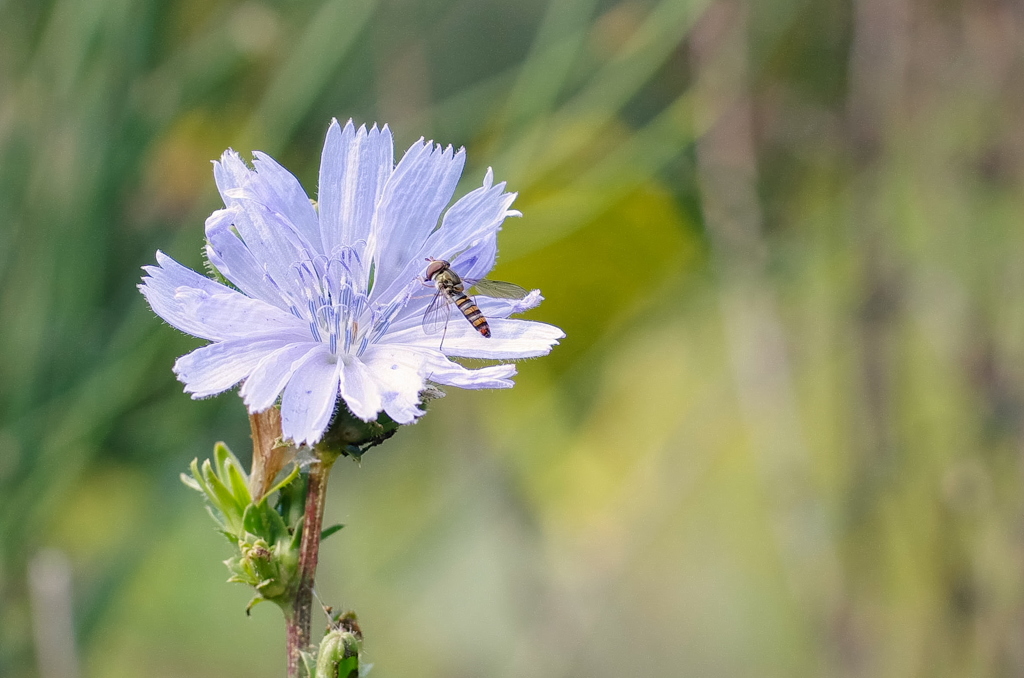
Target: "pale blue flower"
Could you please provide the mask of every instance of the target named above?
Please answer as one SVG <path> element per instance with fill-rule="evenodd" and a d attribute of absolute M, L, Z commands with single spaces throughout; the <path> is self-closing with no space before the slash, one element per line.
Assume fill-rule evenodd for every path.
<path fill-rule="evenodd" d="M 411 423 L 422 414 L 419 395 L 428 382 L 465 388 L 507 388 L 516 369 L 508 363 L 468 370 L 447 356 L 508 360 L 544 355 L 565 335 L 555 326 L 507 317 L 537 305 L 542 298 L 536 289 L 522 300 L 476 298 L 494 333 L 485 339 L 466 320 L 453 315 L 442 338 L 424 331 L 421 318 L 435 290 L 422 279 L 428 257 L 450 260 L 460 275 L 469 280 L 483 278 L 495 263 L 497 233 L 506 217 L 520 214 L 510 208 L 515 197 L 487 171 L 482 184 L 447 208 L 463 169 L 465 155 L 420 139 L 395 166 L 391 130 L 331 123 L 321 158 L 318 205 L 311 202 L 295 177 L 267 155 L 257 152 L 251 170 L 233 150 L 226 151 L 213 171 L 226 207 L 211 214 L 206 223 L 208 261 L 235 287 L 226 286 L 181 265 L 159 251 L 140 288 L 155 312 L 177 329 L 212 342 L 178 359 L 173 369 L 194 399 L 212 396 L 243 382 L 239 392 L 250 412 L 264 411 L 281 399 L 283 437 L 298 444 L 313 444 L 323 436 L 340 397 L 354 415 L 369 422 L 383 411 L 399 423 Z"/>

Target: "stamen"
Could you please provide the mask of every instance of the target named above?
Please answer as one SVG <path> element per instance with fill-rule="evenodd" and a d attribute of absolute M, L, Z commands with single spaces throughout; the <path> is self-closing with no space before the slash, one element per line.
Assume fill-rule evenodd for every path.
<path fill-rule="evenodd" d="M 350 247 L 339 247 L 330 257 L 318 254 L 293 263 L 290 270 L 294 280 L 294 285 L 304 298 L 304 304 L 295 303 L 296 292 L 280 292 L 290 305 L 294 316 L 308 319 L 311 334 L 314 340 L 326 344 L 334 355 L 351 354 L 359 355 L 386 334 L 394 320 L 411 298 L 411 291 L 382 308 L 370 303 L 365 288 L 368 282 L 363 275 L 362 264 L 358 252 Z M 273 286 L 280 291 L 280 286 L 271 280 Z M 306 312 L 300 313 L 298 309 L 304 307 Z"/>
<path fill-rule="evenodd" d="M 337 354 L 337 338 L 338 334 L 337 319 L 338 315 L 334 307 L 328 307 L 329 323 L 328 329 L 329 333 L 329 345 L 331 353 L 335 355 Z"/>
<path fill-rule="evenodd" d="M 315 319 L 309 323 L 312 335 L 317 342 L 322 342 L 322 338 L 319 329 L 318 324 Z"/>
<path fill-rule="evenodd" d="M 377 312 L 377 316 L 374 320 L 373 327 L 370 334 L 370 340 L 374 342 L 378 341 L 388 330 L 400 310 L 404 307 L 408 300 L 408 297 L 395 301 L 388 305 L 383 312 Z"/>
<path fill-rule="evenodd" d="M 270 284 L 280 296 L 282 300 L 288 304 L 290 312 L 298 318 L 303 319 L 304 317 L 299 310 L 298 306 L 295 302 L 293 295 L 283 290 L 270 274 L 265 265 L 264 268 L 264 280 Z"/>

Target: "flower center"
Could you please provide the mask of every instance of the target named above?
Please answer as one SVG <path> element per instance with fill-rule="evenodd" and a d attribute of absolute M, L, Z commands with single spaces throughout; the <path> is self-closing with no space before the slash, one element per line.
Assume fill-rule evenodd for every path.
<path fill-rule="evenodd" d="M 403 298 L 386 305 L 371 302 L 366 292 L 367 276 L 358 255 L 350 248 L 344 248 L 331 257 L 319 255 L 292 264 L 293 288 L 298 290 L 303 298 L 297 299 L 295 294 L 288 294 L 292 313 L 308 322 L 311 334 L 316 341 L 326 344 L 335 356 L 361 355 L 369 345 L 384 335 L 407 300 Z"/>

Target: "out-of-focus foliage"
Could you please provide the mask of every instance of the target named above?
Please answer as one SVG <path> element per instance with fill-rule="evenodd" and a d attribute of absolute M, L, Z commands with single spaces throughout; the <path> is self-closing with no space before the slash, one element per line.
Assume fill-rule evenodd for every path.
<path fill-rule="evenodd" d="M 358 610 L 374 677 L 489 676 L 1003 676 L 1024 674 L 1024 158 L 1024 12 L 1015 0 L 557 0 L 278 0 L 5 0 L 0 6 L 0 676 L 50 676 L 78 662 L 81 676 L 281 676 L 284 666 L 283 623 L 272 605 L 245 617 L 246 591 L 223 582 L 227 548 L 177 474 L 221 439 L 244 451 L 248 424 L 237 396 L 190 402 L 169 371 L 174 358 L 197 344 L 157 321 L 133 287 L 157 247 L 191 266 L 199 266 L 203 218 L 218 205 L 209 163 L 227 147 L 272 152 L 314 192 L 320 145 L 330 116 L 391 123 L 401 148 L 422 135 L 468 148 L 467 186 L 478 182 L 488 164 L 518 192 L 523 218 L 506 224 L 496 277 L 543 290 L 548 300 L 531 316 L 562 326 L 569 336 L 550 357 L 523 363 L 515 390 L 448 394 L 421 423 L 334 472 L 327 521 L 348 524 L 323 550 L 319 593 L 330 605 Z"/>

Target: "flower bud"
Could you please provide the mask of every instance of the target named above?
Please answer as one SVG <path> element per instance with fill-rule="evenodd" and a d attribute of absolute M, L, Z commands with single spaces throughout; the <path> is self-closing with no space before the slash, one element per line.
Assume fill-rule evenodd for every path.
<path fill-rule="evenodd" d="M 382 411 L 376 420 L 366 422 L 353 415 L 346 407 L 342 406 L 335 415 L 322 440 L 317 446 L 318 449 L 358 459 L 369 449 L 384 442 L 395 434 L 401 425 L 393 420 L 389 415 Z M 425 407 L 428 402 L 445 396 L 444 392 L 434 386 L 427 386 L 420 393 L 420 406 Z"/>
<path fill-rule="evenodd" d="M 361 648 L 361 642 L 353 632 L 342 629 L 328 631 L 321 642 L 317 656 L 316 673 L 316 678 L 356 678 L 359 674 L 359 652 Z"/>

